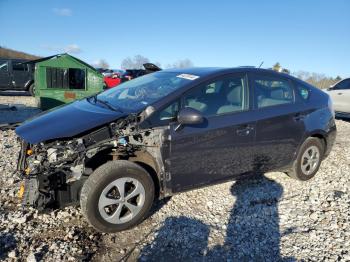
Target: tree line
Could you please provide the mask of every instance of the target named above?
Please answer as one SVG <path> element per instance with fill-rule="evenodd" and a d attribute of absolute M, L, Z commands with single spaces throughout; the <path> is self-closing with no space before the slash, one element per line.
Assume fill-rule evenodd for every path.
<path fill-rule="evenodd" d="M 273 65 L 272 69 L 276 71 L 285 73 L 290 74 L 310 84 L 319 88 L 324 89 L 329 88 L 329 87 L 342 79 L 340 76 L 330 77 L 320 73 L 310 72 L 299 70 L 301 71 L 292 72 L 288 69 L 284 68 L 278 62 Z M 137 55 L 133 57 L 128 57 L 122 60 L 121 65 L 121 69 L 142 69 L 144 63 L 151 63 L 150 59 L 141 55 Z M 166 64 L 164 68 L 181 68 L 192 67 L 194 66 L 193 62 L 189 59 L 182 59 L 172 63 Z M 162 67 L 159 62 L 152 62 L 155 64 L 160 67 Z"/>
<path fill-rule="evenodd" d="M 0 46 L 0 58 L 11 59 L 28 59 L 30 60 L 42 58 L 39 56 L 33 55 L 18 51 L 7 48 Z"/>
<path fill-rule="evenodd" d="M 291 72 L 287 69 L 282 67 L 280 63 L 276 62 L 272 67 L 273 70 L 290 74 L 319 88 L 324 89 L 329 87 L 342 79 L 340 76 L 332 77 L 327 76 L 324 74 L 312 72 L 302 71 Z M 121 65 L 121 69 L 142 69 L 144 63 L 149 63 L 151 62 L 161 68 L 182 68 L 193 67 L 194 63 L 188 58 L 178 60 L 172 63 L 167 64 L 163 66 L 158 62 L 152 61 L 148 58 L 141 55 L 136 55 L 133 57 L 127 57 L 122 60 Z M 0 58 L 6 58 L 37 59 L 42 57 L 33 55 L 18 51 L 3 47 L 0 46 Z M 94 66 L 98 67 L 109 68 L 109 64 L 103 59 L 100 59 Z"/>
<path fill-rule="evenodd" d="M 327 76 L 324 74 L 312 72 L 309 72 L 301 70 L 294 72 L 290 72 L 290 70 L 283 68 L 277 61 L 277 63 L 273 65 L 272 69 L 279 72 L 283 72 L 289 74 L 290 74 L 308 83 L 321 89 L 326 89 L 343 79 L 340 76 L 332 77 Z"/>
<path fill-rule="evenodd" d="M 121 64 L 121 68 L 124 69 L 141 69 L 143 68 L 143 64 L 148 63 L 152 63 L 156 65 L 161 68 L 162 66 L 159 62 L 155 61 L 150 61 L 150 59 L 141 55 L 136 55 L 133 57 L 128 57 L 122 60 Z M 165 65 L 164 68 L 183 68 L 192 67 L 194 66 L 193 62 L 189 59 L 185 58 L 187 59 L 181 59 L 175 62 L 168 64 Z"/>

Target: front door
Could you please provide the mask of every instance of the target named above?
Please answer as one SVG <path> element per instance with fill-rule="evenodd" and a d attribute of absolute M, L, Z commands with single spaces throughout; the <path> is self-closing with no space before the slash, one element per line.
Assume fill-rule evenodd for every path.
<path fill-rule="evenodd" d="M 13 61 L 12 64 L 13 85 L 16 89 L 24 89 L 24 88 L 26 84 L 30 79 L 30 73 L 28 69 L 28 65 L 20 62 L 17 62 Z"/>
<path fill-rule="evenodd" d="M 294 158 L 298 147 L 304 138 L 305 131 L 304 120 L 305 114 L 303 105 L 297 103 L 295 90 L 292 82 L 288 79 L 280 76 L 265 74 L 255 74 L 251 76 L 251 84 L 254 89 L 254 115 L 257 121 L 256 128 L 256 151 L 254 169 L 257 172 L 264 172 L 269 171 L 283 167 L 290 163 Z"/>
<path fill-rule="evenodd" d="M 255 130 L 255 122 L 250 120 L 252 112 L 249 109 L 247 80 L 245 74 L 236 74 L 222 77 L 193 88 L 183 96 L 181 100 L 182 107 L 191 107 L 200 111 L 205 118 L 204 123 L 198 125 L 188 126 L 188 125 L 176 130 L 177 123 L 170 123 L 170 150 L 169 159 L 165 160 L 167 172 L 170 176 L 171 186 L 173 192 L 177 192 L 229 179 L 251 171 L 253 166 L 253 157 Z"/>

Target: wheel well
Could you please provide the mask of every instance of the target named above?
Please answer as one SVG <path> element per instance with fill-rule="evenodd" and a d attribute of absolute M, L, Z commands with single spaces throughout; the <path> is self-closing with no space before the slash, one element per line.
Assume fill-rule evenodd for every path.
<path fill-rule="evenodd" d="M 29 91 L 30 86 L 34 83 L 34 80 L 31 80 L 27 82 L 25 87 L 27 91 L 28 89 Z"/>
<path fill-rule="evenodd" d="M 327 146 L 327 142 L 324 136 L 320 134 L 314 134 L 310 136 L 316 138 L 317 138 L 321 140 L 324 146 L 324 150 L 326 153 Z"/>
<path fill-rule="evenodd" d="M 156 170 L 151 166 L 146 163 L 138 161 L 135 161 L 133 162 L 139 165 L 145 169 L 150 175 L 153 181 L 155 188 L 155 199 L 159 199 L 160 195 L 160 184 L 158 176 Z"/>
<path fill-rule="evenodd" d="M 97 169 L 98 167 L 107 162 L 113 160 L 113 157 L 110 155 L 111 151 L 110 149 L 106 149 L 99 152 L 86 162 L 85 166 L 92 169 L 93 170 Z"/>
<path fill-rule="evenodd" d="M 146 170 L 150 175 L 154 183 L 155 187 L 155 198 L 158 199 L 160 195 L 160 182 L 158 177 L 157 172 L 153 166 L 148 163 L 150 159 L 139 157 L 140 158 L 134 158 L 124 159 L 137 164 Z M 99 152 L 90 159 L 89 160 L 85 165 L 85 166 L 94 170 L 96 169 L 107 162 L 113 160 L 113 156 L 111 154 L 110 155 L 111 151 L 110 149 L 106 149 Z"/>

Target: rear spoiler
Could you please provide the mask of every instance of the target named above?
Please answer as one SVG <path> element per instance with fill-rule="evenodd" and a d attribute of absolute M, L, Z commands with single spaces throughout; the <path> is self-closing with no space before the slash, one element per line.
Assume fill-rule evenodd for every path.
<path fill-rule="evenodd" d="M 159 71 L 163 70 L 162 69 L 156 65 L 152 63 L 147 63 L 143 64 L 143 65 L 146 71 L 154 72 Z"/>

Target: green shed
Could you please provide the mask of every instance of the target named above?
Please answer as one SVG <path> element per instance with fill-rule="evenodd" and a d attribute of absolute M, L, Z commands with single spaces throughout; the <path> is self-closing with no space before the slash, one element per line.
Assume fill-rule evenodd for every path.
<path fill-rule="evenodd" d="M 90 65 L 68 54 L 60 54 L 32 61 L 30 62 L 35 64 L 35 73 L 34 77 L 35 83 L 35 95 L 39 100 L 41 109 L 45 110 L 89 96 L 90 96 L 104 90 L 103 76 Z"/>

